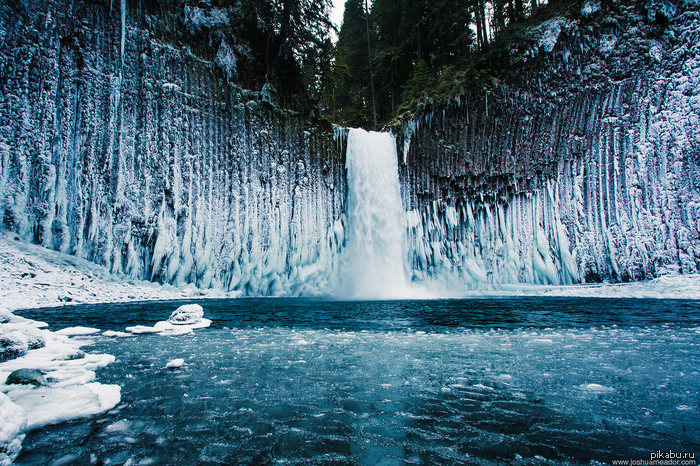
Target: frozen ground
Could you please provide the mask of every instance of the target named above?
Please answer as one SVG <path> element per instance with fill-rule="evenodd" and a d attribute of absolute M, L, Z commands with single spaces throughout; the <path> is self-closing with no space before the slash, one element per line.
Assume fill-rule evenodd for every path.
<path fill-rule="evenodd" d="M 73 256 L 15 240 L 11 234 L 0 232 L 0 306 L 11 310 L 16 309 L 55 306 L 69 304 L 86 304 L 187 298 L 197 296 L 225 297 L 230 295 L 212 290 L 203 291 L 193 287 L 187 287 L 180 289 L 170 285 L 162 285 L 143 281 L 123 280 L 111 274 L 103 267 Z"/>

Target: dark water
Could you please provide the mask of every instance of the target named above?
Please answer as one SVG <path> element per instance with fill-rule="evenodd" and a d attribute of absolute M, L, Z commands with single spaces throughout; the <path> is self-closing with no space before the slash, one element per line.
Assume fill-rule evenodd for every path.
<path fill-rule="evenodd" d="M 52 426 L 29 434 L 18 464 L 45 464 L 60 458 L 80 463 L 239 464 L 293 463 L 298 464 L 518 464 L 607 462 L 617 458 L 646 458 L 655 450 L 700 451 L 700 301 L 551 298 L 499 298 L 429 301 L 342 302 L 299 299 L 200 300 L 213 326 L 179 338 L 148 335 L 122 339 L 92 338 L 94 343 L 83 349 L 115 354 L 118 361 L 98 373 L 98 381 L 122 385 L 122 403 L 114 410 L 92 418 Z M 161 302 L 73 307 L 27 311 L 22 315 L 49 322 L 53 328 L 82 325 L 114 330 L 165 319 L 180 303 Z M 179 372 L 164 369 L 165 363 L 180 356 L 187 362 Z"/>

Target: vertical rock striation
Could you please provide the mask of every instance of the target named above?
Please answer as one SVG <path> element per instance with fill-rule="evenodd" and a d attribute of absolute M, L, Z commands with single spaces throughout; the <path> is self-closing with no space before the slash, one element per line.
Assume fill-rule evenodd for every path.
<path fill-rule="evenodd" d="M 229 81 L 231 61 L 195 54 L 195 46 L 177 46 L 165 38 L 172 16 L 186 16 L 181 2 L 165 2 L 160 10 L 147 11 L 135 2 L 36 0 L 19 2 L 0 0 L 0 213 L 3 227 L 14 231 L 22 238 L 108 266 L 113 272 L 134 278 L 221 288 L 262 295 L 311 293 L 325 288 L 342 240 L 345 177 L 342 154 L 327 131 L 311 130 L 302 116 L 276 108 L 270 96 L 244 90 Z"/>
<path fill-rule="evenodd" d="M 404 200 L 408 215 L 409 254 L 414 268 L 414 278 L 454 280 L 476 287 L 502 283 L 566 283 L 607 279 L 626 281 L 650 278 L 665 273 L 697 273 L 700 265 L 700 13 L 696 2 L 646 2 L 645 7 L 620 5 L 612 12 L 602 12 L 586 3 L 578 21 L 556 18 L 528 32 L 522 49 L 513 52 L 513 67 L 499 84 L 424 111 L 397 131 L 404 164 L 400 166 Z"/>

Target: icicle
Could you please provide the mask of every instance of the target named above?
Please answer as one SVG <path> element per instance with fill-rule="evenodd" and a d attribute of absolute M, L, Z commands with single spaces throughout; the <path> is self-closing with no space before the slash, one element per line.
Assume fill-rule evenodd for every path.
<path fill-rule="evenodd" d="M 124 59 L 125 42 L 126 24 L 126 0 L 120 0 L 121 4 L 120 6 L 121 26 L 121 37 L 120 41 L 121 61 L 123 65 Z"/>

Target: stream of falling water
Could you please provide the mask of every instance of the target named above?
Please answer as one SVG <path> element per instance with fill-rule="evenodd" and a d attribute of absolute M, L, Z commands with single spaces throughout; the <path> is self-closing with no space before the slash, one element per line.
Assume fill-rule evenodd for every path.
<path fill-rule="evenodd" d="M 345 252 L 343 294 L 356 298 L 380 299 L 405 297 L 408 286 L 405 246 L 405 217 L 401 199 L 396 149 L 394 137 L 388 133 L 370 132 L 360 129 L 349 129 L 346 164 L 348 180 L 348 242 Z"/>

